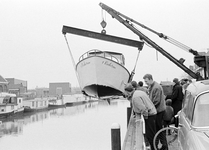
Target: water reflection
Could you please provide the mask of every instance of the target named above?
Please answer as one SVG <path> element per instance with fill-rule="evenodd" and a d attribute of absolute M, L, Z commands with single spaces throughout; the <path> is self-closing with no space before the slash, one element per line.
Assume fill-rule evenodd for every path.
<path fill-rule="evenodd" d="M 18 120 L 12 121 L 13 120 L 9 120 L 4 122 L 0 125 L 0 137 L 4 136 L 5 135 L 13 135 L 11 134 L 15 135 L 20 134 L 23 132 L 23 124 L 24 124 L 22 120 Z"/>
<path fill-rule="evenodd" d="M 105 101 L 100 101 L 88 103 L 80 105 L 49 110 L 40 112 L 32 113 L 25 113 L 21 116 L 4 120 L 1 120 L 0 127 L 0 147 L 7 149 L 16 149 L 27 150 L 25 149 L 43 150 L 74 149 L 82 150 L 83 149 L 89 149 L 93 150 L 100 149 L 111 149 L 110 132 L 110 128 L 112 123 L 117 122 L 122 124 L 124 132 L 122 133 L 124 137 L 126 126 L 126 109 L 128 105 L 129 107 L 129 102 L 120 100 L 114 100 L 109 104 Z M 26 144 L 20 146 L 17 141 Z M 19 138 L 14 140 L 15 136 Z M 12 142 L 14 144 L 8 144 Z M 15 147 L 15 143 L 17 144 Z M 40 144 L 33 144 L 38 143 Z"/>

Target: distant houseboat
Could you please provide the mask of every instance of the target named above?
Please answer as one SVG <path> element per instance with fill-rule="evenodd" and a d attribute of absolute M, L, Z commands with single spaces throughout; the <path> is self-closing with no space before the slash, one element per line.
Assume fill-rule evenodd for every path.
<path fill-rule="evenodd" d="M 52 108 L 65 107 L 66 106 L 65 99 L 64 101 L 63 96 L 58 96 L 60 97 L 51 97 L 49 101 L 49 106 L 48 104 L 49 109 Z"/>
<path fill-rule="evenodd" d="M 89 101 L 89 97 L 82 94 L 75 94 L 73 95 L 63 95 L 63 98 L 66 103 L 66 106 L 70 106 L 77 105 L 85 103 Z"/>
<path fill-rule="evenodd" d="M 19 113 L 23 113 L 24 109 L 23 103 L 23 99 L 19 97 L 16 96 L 16 94 L 12 94 L 5 92 L 1 92 L 0 95 L 0 118 L 6 118 L 12 115 L 19 114 Z"/>
<path fill-rule="evenodd" d="M 24 107 L 24 112 L 40 111 L 43 110 L 48 109 L 49 98 L 36 98 L 29 100 L 25 100 L 23 101 Z"/>

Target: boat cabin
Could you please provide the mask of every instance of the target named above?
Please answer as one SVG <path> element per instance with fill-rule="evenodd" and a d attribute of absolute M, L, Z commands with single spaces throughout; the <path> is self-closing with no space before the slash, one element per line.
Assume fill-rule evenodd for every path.
<path fill-rule="evenodd" d="M 94 56 L 104 57 L 108 59 L 112 60 L 124 66 L 125 64 L 125 58 L 123 54 L 121 53 L 106 51 L 101 51 L 96 49 L 92 49 L 94 50 L 91 50 L 83 54 L 79 59 L 79 61 L 80 61 L 86 58 Z"/>
<path fill-rule="evenodd" d="M 24 104 L 25 110 L 26 108 L 33 109 L 44 109 L 48 107 L 48 105 L 49 99 L 47 98 L 37 98 L 29 100 L 24 100 Z"/>
<path fill-rule="evenodd" d="M 17 97 L 15 94 L 7 93 L 1 93 L 0 96 L 0 114 L 2 113 L 13 112 L 11 111 L 16 111 L 23 108 L 23 99 L 21 97 Z"/>

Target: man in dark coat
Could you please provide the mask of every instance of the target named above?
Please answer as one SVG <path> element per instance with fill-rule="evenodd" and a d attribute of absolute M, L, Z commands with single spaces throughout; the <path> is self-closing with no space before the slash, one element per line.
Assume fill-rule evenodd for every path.
<path fill-rule="evenodd" d="M 183 97 L 182 86 L 180 84 L 178 79 L 176 78 L 173 79 L 174 84 L 171 98 L 172 102 L 172 106 L 174 110 L 174 114 L 175 116 L 178 112 L 179 111 L 181 110 L 182 106 Z"/>

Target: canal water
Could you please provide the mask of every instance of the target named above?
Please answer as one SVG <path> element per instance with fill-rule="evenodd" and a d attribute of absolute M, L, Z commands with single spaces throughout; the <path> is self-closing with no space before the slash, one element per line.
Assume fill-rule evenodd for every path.
<path fill-rule="evenodd" d="M 60 108 L 36 113 L 30 113 L 26 114 L 0 122 L 0 150 L 111 150 L 111 127 L 113 123 L 117 123 L 120 125 L 121 135 L 121 147 L 123 142 L 127 128 L 127 107 L 130 107 L 129 101 L 125 100 L 113 100 L 109 105 L 107 101 L 100 101 L 74 106 L 64 108 Z"/>

